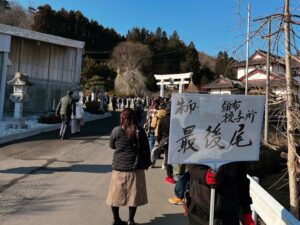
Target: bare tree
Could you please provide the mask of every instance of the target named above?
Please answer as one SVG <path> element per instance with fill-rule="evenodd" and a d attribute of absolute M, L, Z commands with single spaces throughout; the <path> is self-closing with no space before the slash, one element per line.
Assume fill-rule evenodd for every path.
<path fill-rule="evenodd" d="M 123 42 L 114 48 L 110 61 L 110 65 L 115 68 L 118 74 L 115 80 L 115 88 L 120 94 L 129 95 L 134 95 L 136 96 L 143 95 L 146 87 L 145 84 L 145 78 L 143 75 L 143 67 L 149 63 L 151 55 L 151 52 L 147 46 L 139 43 L 127 42 Z"/>
<path fill-rule="evenodd" d="M 22 28 L 31 29 L 31 25 L 33 24 L 33 17 L 32 12 L 30 12 L 26 10 L 20 5 L 17 3 L 12 1 L 12 2 L 9 3 L 9 7 L 5 8 L 1 8 L 0 13 L 0 23 L 6 24 L 7 25 L 14 26 Z"/>
<path fill-rule="evenodd" d="M 264 18 L 257 19 L 256 21 L 263 21 L 258 29 L 252 33 L 252 37 L 261 32 L 263 27 L 272 20 L 279 20 L 279 26 L 276 31 L 272 33 L 269 30 L 268 35 L 263 36 L 269 38 L 276 35 L 276 44 L 280 43 L 280 36 L 283 31 L 284 33 L 284 40 L 285 62 L 286 69 L 284 85 L 282 87 L 285 92 L 282 92 L 285 94 L 284 99 L 278 101 L 274 104 L 268 106 L 272 106 L 274 113 L 274 107 L 277 115 L 280 114 L 279 119 L 284 118 L 281 122 L 281 129 L 276 129 L 284 135 L 284 142 L 288 152 L 286 155 L 287 161 L 287 172 L 289 180 L 290 208 L 291 213 L 297 218 L 299 219 L 299 183 L 297 179 L 300 158 L 296 142 L 295 134 L 298 129 L 299 132 L 299 107 L 297 107 L 295 93 L 294 94 L 295 86 L 295 81 L 293 77 L 291 58 L 300 63 L 299 57 L 291 53 L 291 45 L 298 54 L 299 51 L 296 46 L 296 43 L 292 43 L 291 36 L 291 31 L 299 39 L 293 30 L 292 25 L 300 25 L 300 22 L 295 20 L 295 18 L 300 18 L 300 16 L 291 14 L 289 8 L 290 0 L 283 0 L 284 4 L 284 12 L 271 15 Z"/>

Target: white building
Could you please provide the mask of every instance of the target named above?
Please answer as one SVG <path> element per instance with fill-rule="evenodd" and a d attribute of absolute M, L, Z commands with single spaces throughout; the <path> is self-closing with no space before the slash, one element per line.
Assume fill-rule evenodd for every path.
<path fill-rule="evenodd" d="M 7 86 L 7 81 L 13 78 L 16 71 L 30 76 L 30 81 L 35 85 L 29 89 L 30 101 L 24 105 L 24 112 L 44 112 L 53 110 L 61 96 L 65 95 L 66 91 L 77 85 L 80 81 L 82 54 L 84 42 L 64 38 L 46 34 L 0 24 L 0 78 L 1 82 L 0 91 L 0 119 L 3 115 L 3 111 L 9 111 L 13 110 L 13 103 L 9 99 L 9 94 L 12 93 L 12 87 Z"/>
<path fill-rule="evenodd" d="M 242 61 L 235 64 L 233 67 L 236 68 L 237 80 L 233 80 L 226 78 L 221 75 L 219 78 L 208 84 L 201 87 L 204 91 L 213 94 L 241 94 L 245 93 L 245 88 L 246 78 L 248 81 L 248 92 L 264 94 L 266 83 L 267 73 L 266 68 L 267 56 L 267 52 L 260 50 L 256 50 L 253 55 L 249 57 L 248 75 L 246 77 L 246 61 Z M 270 57 L 270 73 L 269 78 L 270 92 L 276 96 L 284 96 L 286 92 L 285 82 L 285 63 L 284 59 L 278 56 L 271 54 Z M 299 81 L 295 76 L 294 83 L 294 93 L 300 100 L 300 96 Z M 293 67 L 295 73 L 298 68 L 298 64 L 294 62 Z"/>

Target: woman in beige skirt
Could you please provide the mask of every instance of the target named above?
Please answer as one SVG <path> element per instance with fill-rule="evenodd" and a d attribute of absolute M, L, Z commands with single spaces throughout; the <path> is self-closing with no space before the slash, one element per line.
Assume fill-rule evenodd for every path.
<path fill-rule="evenodd" d="M 147 136 L 145 132 L 137 123 L 134 110 L 126 108 L 121 112 L 120 119 L 120 126 L 114 128 L 111 134 L 110 141 L 110 147 L 115 150 L 113 155 L 112 170 L 112 176 L 106 203 L 111 206 L 114 218 L 113 225 L 135 225 L 134 218 L 137 207 L 148 203 L 147 195 L 145 174 L 144 170 L 148 168 L 151 164 L 150 155 L 150 151 Z M 127 222 L 122 221 L 119 215 L 119 206 L 129 206 L 129 217 Z"/>

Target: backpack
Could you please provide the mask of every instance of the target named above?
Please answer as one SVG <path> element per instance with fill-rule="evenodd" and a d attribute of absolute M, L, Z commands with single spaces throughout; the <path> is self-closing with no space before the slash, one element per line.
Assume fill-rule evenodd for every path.
<path fill-rule="evenodd" d="M 153 135 L 154 131 L 152 127 L 151 129 L 151 124 L 152 118 L 150 117 L 149 116 L 143 126 L 144 129 L 147 135 L 150 136 L 148 135 L 152 133 Z"/>

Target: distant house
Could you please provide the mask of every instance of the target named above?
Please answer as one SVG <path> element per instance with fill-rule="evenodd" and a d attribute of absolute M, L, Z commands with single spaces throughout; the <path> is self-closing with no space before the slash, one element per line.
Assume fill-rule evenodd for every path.
<path fill-rule="evenodd" d="M 13 78 L 16 72 L 20 72 L 29 75 L 30 81 L 35 85 L 28 89 L 30 100 L 24 104 L 24 112 L 44 112 L 53 110 L 58 101 L 61 96 L 65 95 L 66 91 L 77 85 L 80 81 L 82 54 L 83 48 L 85 43 L 83 42 L 46 34 L 0 24 L 0 77 L 1 81 L 0 92 L 0 119 L 2 118 L 3 110 L 8 111 L 13 110 L 13 102 L 9 101 L 9 96 L 12 92 L 12 87 L 6 85 L 7 81 Z"/>
<path fill-rule="evenodd" d="M 257 71 L 262 73 L 256 73 L 256 77 L 253 77 L 253 79 L 265 79 L 266 74 L 262 71 L 266 71 L 267 57 L 267 52 L 263 51 L 264 50 L 257 49 L 252 56 L 249 57 L 248 64 L 248 74 L 249 74 L 253 71 L 260 69 L 261 70 Z M 285 73 L 285 61 L 281 57 L 271 54 L 270 55 L 270 71 L 274 74 L 280 75 L 284 75 Z M 232 66 L 237 69 L 237 79 L 240 80 L 244 80 L 240 78 L 242 78 L 245 76 L 246 72 L 246 61 L 241 61 Z"/>
<path fill-rule="evenodd" d="M 208 84 L 201 87 L 201 89 L 205 90 L 212 94 L 243 94 L 246 84 L 246 78 L 249 93 L 253 93 L 264 94 L 265 92 L 267 74 L 266 67 L 267 56 L 267 52 L 260 50 L 256 50 L 254 54 L 249 57 L 248 68 L 248 76 L 246 76 L 246 61 L 241 61 L 232 66 L 236 68 L 237 74 L 237 80 L 232 80 L 228 78 L 221 76 L 216 80 Z M 270 74 L 269 78 L 270 92 L 275 96 L 284 96 L 286 92 L 285 81 L 285 63 L 284 59 L 278 56 L 271 54 L 270 57 Z M 299 82 L 295 77 L 294 82 L 295 87 L 294 89 L 294 93 L 299 99 L 300 95 Z M 299 67 L 297 63 L 293 63 L 294 75 Z"/>
<path fill-rule="evenodd" d="M 244 88 L 242 82 L 236 80 L 232 80 L 223 76 L 224 75 L 220 75 L 217 79 L 205 85 L 201 86 L 201 91 L 203 91 L 212 94 L 219 94 L 223 95 L 238 94 L 242 93 Z"/>

